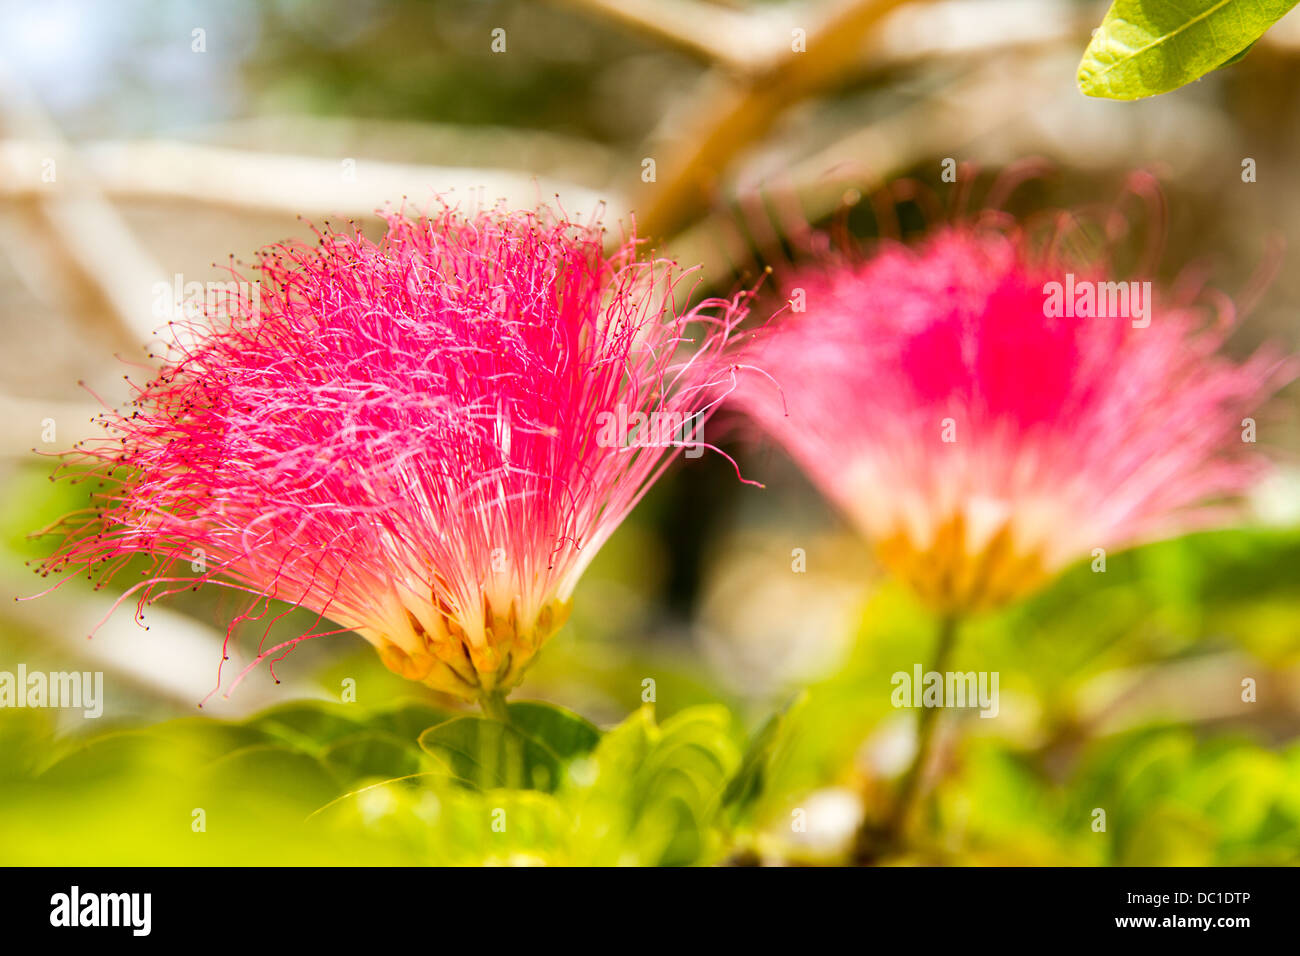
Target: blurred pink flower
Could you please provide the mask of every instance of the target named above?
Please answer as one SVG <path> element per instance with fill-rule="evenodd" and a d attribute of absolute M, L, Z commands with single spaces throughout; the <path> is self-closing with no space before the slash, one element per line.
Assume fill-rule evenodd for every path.
<path fill-rule="evenodd" d="M 129 414 L 106 416 L 109 437 L 82 447 L 68 464 L 89 464 L 109 486 L 92 513 L 78 516 L 46 572 L 80 567 L 103 580 L 138 555 L 153 561 L 136 591 L 140 609 L 166 595 L 209 581 L 254 595 L 253 606 L 229 625 L 269 615 L 273 599 L 319 615 L 309 632 L 260 652 L 254 664 L 309 637 L 352 629 L 376 646 L 389 669 L 468 699 L 516 685 L 538 648 L 566 621 L 575 584 L 593 557 L 683 445 L 734 383 L 732 331 L 744 315 L 743 300 L 712 300 L 688 311 L 675 304 L 680 276 L 665 261 L 637 262 L 632 239 L 605 255 L 602 229 L 540 214 L 491 211 L 467 217 L 447 210 L 426 219 L 389 215 L 383 241 L 325 233 L 318 248 L 280 245 L 260 255 L 260 306 L 235 308 L 225 321 L 192 324 L 162 373 L 140 391 Z M 683 427 L 624 435 L 611 421 L 637 428 L 651 418 Z"/>
<path fill-rule="evenodd" d="M 1214 505 L 1244 490 L 1262 466 L 1243 439 L 1245 415 L 1296 371 L 1295 363 L 1265 348 L 1240 365 L 1215 352 L 1233 325 L 1233 306 L 1223 299 L 1212 310 L 1156 292 L 1145 316 L 1099 315 L 1125 296 L 1151 292 L 1147 282 L 1109 286 L 1101 267 L 1070 267 L 1040 252 L 1019 232 L 968 224 L 942 228 L 915 249 L 890 242 L 862 265 L 843 263 L 805 270 L 784 283 L 793 308 L 754 349 L 754 361 L 777 377 L 781 391 L 754 380 L 736 398 L 877 548 L 882 562 L 935 608 L 949 615 L 1001 604 L 1029 592 L 1055 570 L 1097 548 L 1110 549 L 1191 529 L 1219 517 Z M 1070 293 L 1095 292 L 1091 318 L 1074 313 Z"/>

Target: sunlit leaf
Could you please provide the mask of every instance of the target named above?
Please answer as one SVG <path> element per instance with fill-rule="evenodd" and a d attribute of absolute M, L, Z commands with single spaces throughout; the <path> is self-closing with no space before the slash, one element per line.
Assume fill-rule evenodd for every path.
<path fill-rule="evenodd" d="M 545 702 L 521 701 L 509 703 L 508 708 L 512 726 L 543 745 L 564 760 L 590 752 L 600 740 L 600 732 L 593 724 L 569 710 Z"/>
<path fill-rule="evenodd" d="M 429 728 L 420 735 L 419 745 L 458 778 L 483 789 L 506 787 L 551 790 L 560 779 L 562 762 L 557 754 L 543 744 L 512 726 L 477 716 L 463 716 Z"/>
<path fill-rule="evenodd" d="M 365 729 L 359 715 L 355 716 L 349 705 L 310 701 L 302 701 L 279 706 L 263 712 L 247 723 L 289 745 L 316 753 L 333 741 Z"/>
<path fill-rule="evenodd" d="M 408 701 L 372 715 L 367 725 L 372 729 L 385 730 L 400 738 L 409 740 L 414 744 L 422 732 L 431 727 L 444 722 L 455 715 L 426 703 L 417 701 Z"/>
<path fill-rule="evenodd" d="M 200 780 L 201 789 L 228 797 L 234 797 L 250 805 L 267 804 L 300 806 L 309 812 L 334 798 L 342 790 L 339 784 L 318 758 L 289 747 L 274 745 L 259 745 L 235 751 L 209 764 Z"/>
<path fill-rule="evenodd" d="M 320 756 L 326 767 L 341 780 L 352 781 L 374 778 L 395 778 L 417 773 L 421 768 L 421 753 L 413 740 L 408 741 L 384 732 L 369 730 L 333 741 Z"/>
<path fill-rule="evenodd" d="M 1089 96 L 1130 100 L 1172 91 L 1215 69 L 1237 60 L 1262 34 L 1295 5 L 1296 0 L 1115 0 L 1088 46 L 1078 71 L 1079 88 Z"/>
<path fill-rule="evenodd" d="M 801 708 L 808 695 L 802 693 L 784 709 L 772 715 L 753 736 L 748 744 L 738 769 L 728 782 L 722 798 L 733 822 L 746 821 L 761 797 L 768 782 L 773 763 L 784 754 L 782 745 L 789 741 L 788 719 Z"/>

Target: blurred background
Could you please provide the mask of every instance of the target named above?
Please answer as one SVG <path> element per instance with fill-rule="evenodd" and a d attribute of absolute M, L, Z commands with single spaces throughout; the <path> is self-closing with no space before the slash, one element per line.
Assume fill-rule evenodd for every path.
<path fill-rule="evenodd" d="M 943 172 L 954 160 L 975 208 L 1025 170 L 1035 173 L 1006 204 L 1018 213 L 1113 202 L 1133 168 L 1154 170 L 1166 192 L 1167 216 L 1139 209 L 1134 257 L 1165 242 L 1157 273 L 1167 281 L 1198 269 L 1234 297 L 1279 253 L 1282 265 L 1229 345 L 1238 355 L 1269 339 L 1300 348 L 1300 184 L 1300 14 L 1289 14 L 1238 63 L 1178 92 L 1133 104 L 1085 99 L 1074 86 L 1077 62 L 1107 5 L 1073 0 L 772 0 L 175 0 L 0 0 L 0 591 L 25 598 L 43 587 L 23 564 L 49 549 L 27 535 L 84 501 L 85 488 L 49 483 L 50 453 L 92 435 L 91 416 L 128 398 L 123 375 L 146 373 L 159 316 L 156 288 L 224 279 L 219 268 L 283 238 L 311 238 L 307 224 L 353 220 L 374 237 L 385 203 L 558 202 L 569 214 L 631 225 L 658 251 L 700 268 L 698 294 L 732 293 L 801 254 L 813 229 L 859 238 L 921 231 L 957 199 Z M 1279 467 L 1248 504 L 1246 525 L 1115 555 L 1104 581 L 1076 567 L 1036 600 L 973 626 L 956 663 L 1002 673 L 1001 720 L 948 720 L 941 735 L 931 843 L 914 850 L 922 861 L 1020 863 L 1220 863 L 1300 861 L 1300 393 L 1293 385 L 1261 418 L 1261 443 Z M 794 702 L 800 717 L 760 799 L 733 828 L 732 858 L 813 862 L 844 859 L 856 825 L 911 753 L 912 715 L 889 707 L 889 675 L 929 656 L 927 617 L 878 575 L 868 552 L 777 449 L 720 417 L 721 443 L 766 490 L 743 486 L 720 457 L 682 460 L 611 541 L 578 589 L 573 622 L 549 644 L 518 695 L 556 701 L 606 726 L 640 705 L 651 677 L 661 718 L 698 704 L 724 703 L 737 749 L 767 715 Z M 0 602 L 0 670 L 104 670 L 105 718 L 88 723 L 78 713 L 0 714 L 0 776 L 33 773 L 84 736 L 190 716 L 214 688 L 229 608 L 217 595 L 192 594 L 151 611 L 146 632 L 124 606 L 87 642 L 114 597 L 73 580 L 45 600 Z M 362 706 L 445 705 L 386 672 L 359 637 L 305 643 L 270 675 L 259 669 L 229 698 L 211 696 L 204 717 L 236 721 L 292 701 L 336 702 L 349 679 Z M 0 810 L 0 861 L 121 860 L 141 851 L 75 830 L 39 833 L 41 791 L 13 791 Z M 808 830 L 791 831 L 791 808 L 809 808 Z M 1091 828 L 1095 807 L 1112 807 L 1108 831 Z M 1240 701 L 1244 677 L 1258 681 L 1258 702 Z M 805 550 L 806 572 L 792 572 L 793 549 Z M 258 634 L 231 652 L 241 666 Z"/>

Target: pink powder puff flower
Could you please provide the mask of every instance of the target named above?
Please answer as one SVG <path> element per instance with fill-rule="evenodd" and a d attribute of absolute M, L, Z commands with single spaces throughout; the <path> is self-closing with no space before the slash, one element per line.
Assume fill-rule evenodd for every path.
<path fill-rule="evenodd" d="M 1216 301 L 1217 321 L 1208 322 L 1205 307 L 1155 291 L 1148 325 L 1129 316 L 1094 317 L 1067 317 L 1052 282 L 1082 288 L 1108 279 L 1101 267 L 1070 267 L 1048 252 L 1036 252 L 1023 232 L 969 223 L 941 228 L 915 249 L 889 242 L 861 265 L 843 263 L 806 270 L 785 282 L 786 292 L 806 297 L 806 311 L 788 313 L 754 349 L 753 361 L 773 372 L 782 391 L 750 381 L 735 398 L 875 546 L 884 566 L 910 585 L 929 606 L 950 617 L 1003 604 L 1032 590 L 1054 571 L 1083 555 L 1178 533 L 1217 519 L 1216 505 L 1248 488 L 1262 464 L 1243 442 L 1243 417 L 1295 372 L 1296 364 L 1265 348 L 1240 365 L 1215 353 L 1235 321 L 1230 302 Z"/>
<path fill-rule="evenodd" d="M 251 666 L 308 638 L 353 629 L 377 648 L 386 666 L 403 676 L 467 699 L 495 697 L 517 684 L 539 648 L 566 621 L 575 584 L 596 553 L 666 467 L 673 447 L 700 446 L 697 428 L 735 383 L 732 334 L 745 313 L 745 297 L 680 308 L 679 274 L 665 261 L 637 262 L 630 238 L 609 255 L 602 252 L 603 229 L 542 213 L 508 213 L 499 209 L 468 216 L 449 210 L 415 220 L 391 213 L 382 242 L 326 232 L 317 248 L 285 244 L 260 253 L 260 305 L 237 304 L 225 320 L 189 324 L 162 373 L 138 392 L 130 412 L 105 416 L 109 437 L 85 444 L 70 459 L 110 485 L 90 512 L 64 520 L 72 525 L 45 573 L 79 567 L 104 581 L 130 558 L 146 555 L 153 565 L 136 587 L 140 606 L 205 581 L 253 594 L 254 605 L 229 626 L 267 614 L 274 599 L 319 615 L 310 632 L 260 652 Z M 621 433 L 611 423 L 671 422 L 676 427 Z M 197 554 L 207 569 L 188 575 Z"/>

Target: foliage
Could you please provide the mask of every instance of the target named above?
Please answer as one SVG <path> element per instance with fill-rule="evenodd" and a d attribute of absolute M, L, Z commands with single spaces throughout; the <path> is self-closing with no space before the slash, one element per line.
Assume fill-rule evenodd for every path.
<path fill-rule="evenodd" d="M 714 861 L 721 851 L 722 796 L 739 762 L 724 709 L 690 708 L 659 724 L 648 706 L 605 734 L 565 709 L 532 701 L 509 704 L 510 725 L 476 716 L 454 716 L 415 702 L 363 714 L 355 706 L 309 702 L 280 706 L 238 724 L 189 717 L 134 731 L 116 731 L 53 749 L 46 710 L 0 711 L 0 754 L 7 782 L 0 799 L 0 839 L 5 864 L 34 864 L 54 858 L 77 864 L 202 863 L 386 863 L 476 865 L 492 863 L 683 864 Z"/>
<path fill-rule="evenodd" d="M 1172 91 L 1218 68 L 1234 63 L 1246 54 L 1253 43 L 1295 5 L 1296 0 L 1115 0 L 1088 46 L 1078 71 L 1079 88 L 1088 96 L 1132 100 Z"/>
<path fill-rule="evenodd" d="M 927 658 L 932 624 L 904 592 L 883 587 L 866 603 L 854 654 L 832 675 L 787 700 L 758 724 L 748 740 L 726 706 L 693 704 L 661 719 L 648 704 L 606 731 L 554 704 L 523 700 L 508 705 L 509 724 L 411 699 L 376 708 L 311 701 L 284 704 L 238 723 L 191 717 L 80 738 L 57 735 L 48 710 L 0 710 L 0 862 L 12 864 L 306 863 L 680 865 L 761 859 L 833 862 L 848 859 L 847 834 L 828 852 L 791 829 L 791 814 L 829 787 L 859 793 L 867 817 L 878 814 L 893 784 L 890 771 L 872 760 L 873 747 L 910 721 L 890 705 L 889 676 Z M 1286 573 L 1300 554 L 1300 534 L 1243 530 L 1196 535 L 1111 556 L 1104 577 L 1082 563 L 1039 597 L 1012 611 L 970 623 L 959 646 L 955 668 L 996 667 L 1002 676 L 1000 720 L 985 722 L 971 712 L 948 714 L 938 783 L 903 860 L 999 864 L 1271 864 L 1300 862 L 1300 745 L 1274 745 L 1255 722 L 1201 723 L 1178 712 L 1138 714 L 1123 727 L 1098 724 L 1089 702 L 1099 683 L 1146 668 L 1247 651 L 1259 676 L 1293 666 L 1300 619 L 1297 585 Z M 1190 705 L 1207 692 L 1237 699 L 1236 676 L 1219 685 L 1186 689 Z M 1097 808 L 1106 810 L 1106 830 L 1093 829 Z"/>

